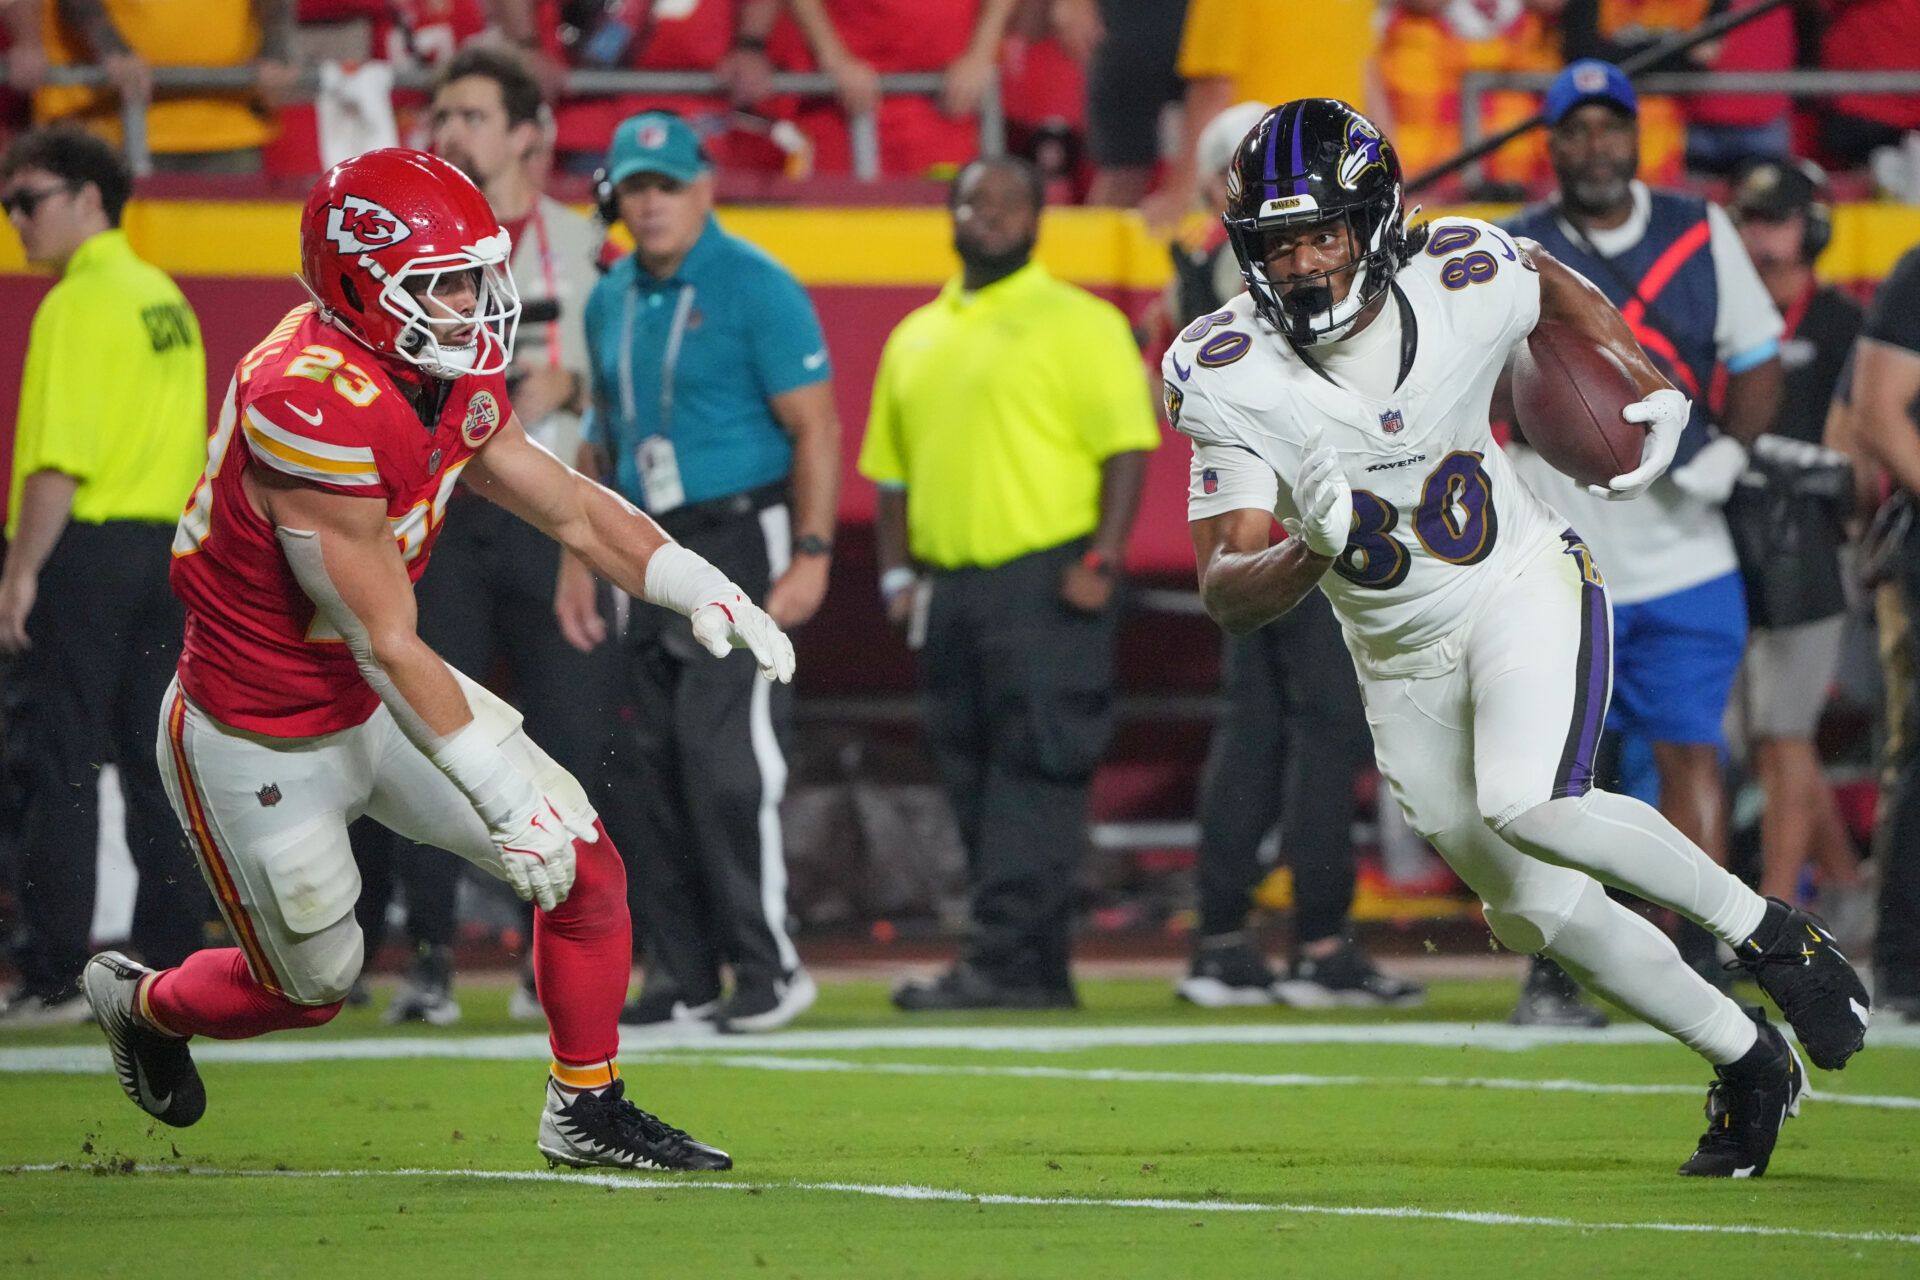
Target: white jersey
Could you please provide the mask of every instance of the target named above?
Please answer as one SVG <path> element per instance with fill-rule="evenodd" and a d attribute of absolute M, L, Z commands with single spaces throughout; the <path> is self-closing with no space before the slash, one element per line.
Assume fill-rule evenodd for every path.
<path fill-rule="evenodd" d="M 1293 518 L 1292 485 L 1316 429 L 1338 451 L 1354 500 L 1354 526 L 1345 552 L 1321 581 L 1362 668 L 1382 676 L 1451 667 L 1456 646 L 1448 645 L 1499 587 L 1546 550 L 1564 550 L 1565 522 L 1520 482 L 1489 430 L 1490 397 L 1512 347 L 1532 331 L 1539 314 L 1539 277 L 1506 233 L 1477 219 L 1436 219 L 1425 247 L 1394 278 L 1409 305 L 1412 333 L 1391 293 L 1376 318 L 1356 337 L 1310 349 L 1312 357 L 1337 383 L 1311 366 L 1257 316 L 1248 293 L 1184 329 L 1163 360 L 1169 417 L 1194 443 L 1189 519 L 1249 508 Z M 1403 383 L 1394 386 L 1408 344 L 1414 357 Z"/>

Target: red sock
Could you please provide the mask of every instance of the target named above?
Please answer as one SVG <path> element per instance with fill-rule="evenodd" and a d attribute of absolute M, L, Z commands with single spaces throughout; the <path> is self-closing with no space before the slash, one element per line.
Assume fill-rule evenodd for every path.
<path fill-rule="evenodd" d="M 192 954 L 180 965 L 143 982 L 140 1004 L 142 1014 L 164 1029 L 180 1035 L 200 1035 L 220 1039 L 244 1039 L 279 1030 L 323 1025 L 341 1009 L 341 1002 L 318 1006 L 299 1005 L 265 988 L 250 972 L 241 949 L 207 949 Z"/>
<path fill-rule="evenodd" d="M 618 1016 L 626 995 L 632 963 L 631 930 L 623 862 L 602 825 L 596 821 L 597 842 L 574 841 L 577 877 L 567 900 L 552 912 L 534 911 L 533 951 L 536 988 L 550 1026 L 550 1041 L 556 1063 L 572 1070 L 566 1083 L 605 1084 L 617 1075 L 611 1064 L 618 1051 Z M 586 1081 L 583 1068 L 596 1079 Z M 604 1068 L 605 1080 L 596 1075 Z"/>

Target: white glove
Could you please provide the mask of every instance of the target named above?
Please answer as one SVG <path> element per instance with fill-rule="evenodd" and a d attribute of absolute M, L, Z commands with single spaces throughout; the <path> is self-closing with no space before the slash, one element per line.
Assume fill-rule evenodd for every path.
<path fill-rule="evenodd" d="M 551 911 L 567 899 L 575 879 L 576 861 L 573 845 L 575 839 L 594 844 L 599 835 L 590 822 L 565 815 L 550 797 L 540 796 L 538 806 L 496 827 L 490 827 L 489 834 L 498 851 L 508 881 L 521 900 L 535 902 L 542 910 Z"/>
<path fill-rule="evenodd" d="M 735 589 L 730 596 L 702 604 L 689 615 L 695 639 L 715 657 L 726 657 L 733 649 L 744 648 L 750 650 L 764 678 L 783 683 L 790 682 L 796 666 L 792 642 L 763 611 Z"/>
<path fill-rule="evenodd" d="M 1708 504 L 1721 505 L 1729 499 L 1747 465 L 1747 450 L 1742 444 L 1731 436 L 1723 434 L 1716 437 L 1687 463 L 1671 471 L 1670 477 L 1674 485 L 1688 495 Z"/>
<path fill-rule="evenodd" d="M 1289 533 L 1304 539 L 1309 549 L 1320 555 L 1336 558 L 1344 552 L 1350 535 L 1352 522 L 1352 497 L 1350 487 L 1341 468 L 1337 451 L 1323 444 L 1321 428 L 1316 427 L 1305 443 L 1306 455 L 1292 487 L 1292 498 L 1300 518 L 1283 522 Z"/>
<path fill-rule="evenodd" d="M 1627 500 L 1639 496 L 1663 473 L 1671 462 L 1690 415 L 1691 402 L 1677 390 L 1663 387 L 1622 410 L 1622 418 L 1628 422 L 1644 425 L 1647 430 L 1639 466 L 1626 474 L 1615 477 L 1605 486 L 1589 485 L 1588 491 L 1598 497 L 1610 500 Z"/>

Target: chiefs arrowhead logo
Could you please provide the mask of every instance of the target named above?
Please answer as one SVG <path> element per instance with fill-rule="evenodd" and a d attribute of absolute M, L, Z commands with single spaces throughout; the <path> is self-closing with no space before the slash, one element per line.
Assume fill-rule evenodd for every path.
<path fill-rule="evenodd" d="M 388 248 L 408 238 L 412 229 L 397 216 L 383 206 L 358 196 L 347 195 L 342 197 L 340 204 L 328 206 L 327 237 L 343 253 L 358 253 Z"/>
<path fill-rule="evenodd" d="M 477 449 L 488 439 L 501 422 L 501 415 L 498 403 L 488 391 L 480 391 L 475 393 L 469 401 L 462 427 L 462 437 L 470 447 Z"/>

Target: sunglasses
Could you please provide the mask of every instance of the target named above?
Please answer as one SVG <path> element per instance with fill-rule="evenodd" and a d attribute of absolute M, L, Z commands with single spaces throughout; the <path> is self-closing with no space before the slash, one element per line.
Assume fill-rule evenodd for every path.
<path fill-rule="evenodd" d="M 0 198 L 0 208 L 8 217 L 19 216 L 26 219 L 32 219 L 43 202 L 56 195 L 70 193 L 76 189 L 74 184 L 64 183 L 57 186 L 35 190 L 21 190 Z"/>

